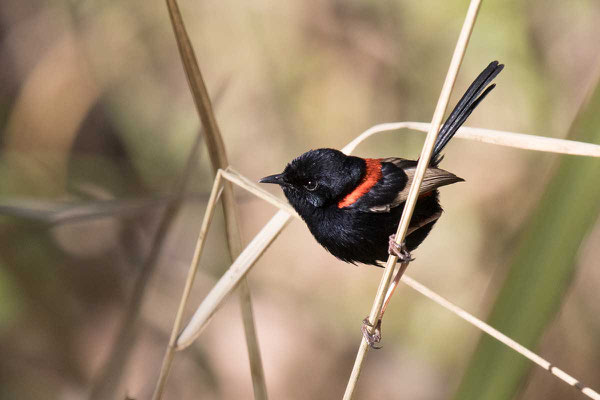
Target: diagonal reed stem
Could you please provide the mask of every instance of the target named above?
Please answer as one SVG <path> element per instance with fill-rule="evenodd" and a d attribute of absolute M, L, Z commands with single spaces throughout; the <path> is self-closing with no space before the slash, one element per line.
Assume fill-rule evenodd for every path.
<path fill-rule="evenodd" d="M 600 145 L 596 144 L 564 139 L 553 138 L 529 134 L 463 126 L 457 132 L 454 138 L 458 138 L 467 139 L 479 142 L 522 149 L 553 153 L 595 157 L 600 157 Z M 419 131 L 428 132 L 431 123 L 404 121 L 400 122 L 383 123 L 371 127 L 365 131 L 349 143 L 345 148 L 347 151 L 351 152 L 361 143 L 368 138 L 376 134 L 404 129 L 409 129 Z"/>
<path fill-rule="evenodd" d="M 433 291 L 422 284 L 413 279 L 408 276 L 402 276 L 402 282 L 413 289 L 464 320 L 531 361 L 566 383 L 573 386 L 583 394 L 592 399 L 596 400 L 600 400 L 600 394 L 594 390 L 584 385 L 575 378 L 552 364 L 540 356 L 499 331 Z"/>
<path fill-rule="evenodd" d="M 192 46 L 190 41 L 176 0 L 166 0 L 167 7 L 185 72 L 195 105 L 205 131 L 205 136 L 208 150 L 215 174 L 219 168 L 224 169 L 229 165 L 222 137 L 214 115 L 211 102 Z M 253 314 L 252 305 L 249 288 L 244 277 L 240 284 L 240 303 L 249 359 L 255 399 L 267 400 L 267 390 Z M 224 212 L 228 247 L 231 258 L 235 260 L 242 251 L 242 244 L 231 182 L 224 182 L 222 200 Z"/>
<path fill-rule="evenodd" d="M 426 169 L 429 164 L 433 149 L 457 74 L 459 69 L 481 4 L 481 0 L 471 0 L 467 13 L 450 65 L 432 120 L 415 173 L 414 177 L 396 234 L 396 241 L 399 245 L 404 241 L 417 199 L 418 191 L 423 179 Z M 387 262 L 369 317 L 369 321 L 373 327 L 379 319 L 387 290 L 391 282 L 393 273 L 397 260 L 396 256 L 390 255 Z M 350 376 L 343 399 L 349 400 L 353 397 L 364 360 L 368 350 L 369 345 L 363 336 L 358 352 L 353 369 Z M 406 266 L 402 264 L 400 271 L 404 270 Z"/>
<path fill-rule="evenodd" d="M 239 284 L 251 268 L 283 229 L 289 222 L 291 218 L 290 214 L 280 209 L 249 243 L 240 255 L 211 290 L 199 306 L 190 321 L 178 337 L 176 344 L 176 350 L 182 350 L 191 345 L 200 335 L 212 317 L 217 311 L 227 297 Z"/>
<path fill-rule="evenodd" d="M 236 184 L 281 209 L 245 248 L 241 255 L 237 258 L 229 269 L 210 292 L 201 304 L 186 327 L 177 338 L 173 346 L 173 350 L 183 350 L 194 342 L 200 335 L 206 325 L 219 308 L 226 297 L 236 286 L 267 248 L 272 243 L 283 228 L 289 221 L 291 216 L 300 219 L 297 213 L 287 204 L 260 188 L 255 184 L 229 167 L 227 171 L 219 170 L 218 179 L 222 177 Z M 198 257 L 194 256 L 194 262 L 198 262 L 197 258 L 201 255 L 204 225 L 203 221 L 201 233 L 198 239 L 197 249 L 199 249 Z M 198 267 L 193 262 L 188 276 L 194 276 L 191 270 Z M 173 329 L 174 335 L 180 330 L 181 324 Z M 216 191 L 217 185 L 216 182 L 212 192 Z M 181 304 L 180 311 L 184 308 L 186 304 Z M 210 225 L 210 220 L 206 223 Z M 204 220 L 207 221 L 207 215 Z"/>
<path fill-rule="evenodd" d="M 200 259 L 204 246 L 207 233 L 215 211 L 215 207 L 222 193 L 222 179 L 221 170 L 219 170 L 216 175 L 199 234 L 193 257 L 188 274 L 180 303 L 173 326 L 166 352 L 162 364 L 160 373 L 152 399 L 157 400 L 161 398 L 163 393 L 173 360 L 176 347 L 177 337 L 183 321 L 183 315 L 199 265 Z"/>

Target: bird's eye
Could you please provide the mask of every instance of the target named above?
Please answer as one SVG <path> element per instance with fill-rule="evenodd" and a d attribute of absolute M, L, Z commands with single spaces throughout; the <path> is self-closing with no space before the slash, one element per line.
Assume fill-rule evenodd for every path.
<path fill-rule="evenodd" d="M 309 191 L 313 191 L 317 189 L 318 183 L 315 181 L 308 181 L 304 186 L 305 189 Z"/>

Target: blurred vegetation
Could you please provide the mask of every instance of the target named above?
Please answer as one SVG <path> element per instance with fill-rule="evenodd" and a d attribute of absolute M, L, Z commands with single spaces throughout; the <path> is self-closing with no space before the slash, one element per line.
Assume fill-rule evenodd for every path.
<path fill-rule="evenodd" d="M 164 4 L 143 2 L 3 0 L 0 4 L 0 348 L 0 399 L 85 398 L 97 382 L 119 332 L 119 324 L 163 213 L 171 200 L 199 126 Z M 340 147 L 372 124 L 389 121 L 430 119 L 466 8 L 465 1 L 371 1 L 237 2 L 229 0 L 179 3 L 212 96 L 229 76 L 232 81 L 216 112 L 232 165 L 253 180 L 281 170 L 288 160 L 312 147 Z M 524 223 L 559 206 L 564 193 L 550 176 L 571 164 L 589 169 L 589 175 L 575 174 L 576 195 L 561 212 L 562 221 L 578 221 L 598 203 L 595 161 L 540 154 L 457 140 L 449 146 L 443 166 L 468 181 L 443 190 L 444 217 L 419 251 L 408 273 L 477 315 L 487 315 L 506 277 L 510 283 L 509 263 L 523 245 Z M 323 400 L 342 396 L 359 339 L 359 323 L 368 312 L 381 271 L 342 264 L 319 247 L 302 224 L 292 223 L 249 276 L 270 397 Z M 559 137 L 565 137 L 598 61 L 600 3 L 592 0 L 569 2 L 533 0 L 528 2 L 485 0 L 455 90 L 454 100 L 486 63 L 496 58 L 507 65 L 494 92 L 468 120 L 468 125 Z M 386 313 L 383 350 L 369 356 L 356 398 L 436 399 L 454 396 L 481 333 L 414 293 L 400 289 Z M 137 335 L 119 381 L 119 395 L 144 399 L 152 393 L 213 177 L 205 149 L 196 162 L 184 205 L 162 242 L 156 271 L 152 273 L 137 324 Z M 568 271 L 538 292 L 557 313 L 545 329 L 527 319 L 518 328 L 543 336 L 537 351 L 593 388 L 600 388 L 599 304 L 596 297 L 600 284 L 600 227 L 591 217 L 578 224 L 581 233 L 587 224 L 590 233 L 572 244 Z M 238 303 L 229 301 L 217 315 L 196 345 L 176 359 L 166 398 L 247 399 L 252 390 Z M 228 265 L 222 213 L 217 213 L 189 308 L 194 307 Z M 424 136 L 419 134 L 379 136 L 358 149 L 358 155 L 416 157 Z M 573 390 L 535 368 L 517 388 L 514 397 L 536 399 L 576 398 Z M 243 235 L 246 242 L 274 212 L 270 206 L 236 190 Z M 501 372 L 522 370 L 528 365 L 510 355 Z M 576 135 L 598 142 L 597 133 L 580 124 Z M 86 212 L 87 218 L 56 218 L 77 212 Z M 537 272 L 550 280 L 561 272 Z M 546 281 L 527 282 L 530 291 Z"/>
<path fill-rule="evenodd" d="M 600 209 L 600 171 L 600 159 L 565 156 L 559 164 L 526 226 L 525 231 L 518 240 L 519 244 L 505 281 L 495 301 L 488 322 L 494 327 L 528 348 L 535 349 L 546 327 L 560 309 L 563 297 L 572 282 L 572 278 L 578 266 L 577 257 L 582 243 L 597 220 Z M 456 396 L 457 399 L 503 399 L 512 398 L 519 388 L 524 375 L 531 366 L 529 361 L 488 336 L 483 335 Z M 570 130 L 569 139 L 600 144 L 600 85 L 597 76 L 588 97 Z M 567 392 L 563 389 L 564 396 L 574 395 L 575 391 Z"/>

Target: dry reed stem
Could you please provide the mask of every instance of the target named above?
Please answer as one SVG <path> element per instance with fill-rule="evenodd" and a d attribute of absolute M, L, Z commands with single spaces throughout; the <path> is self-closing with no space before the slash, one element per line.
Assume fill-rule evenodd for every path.
<path fill-rule="evenodd" d="M 418 191 L 431 158 L 434 146 L 450 96 L 459 69 L 481 4 L 481 0 L 471 0 L 464 23 L 462 28 L 451 60 L 450 65 L 432 120 L 417 166 L 396 234 L 396 243 L 400 244 L 404 241 L 418 196 Z M 370 325 L 375 326 L 380 316 L 386 293 L 390 284 L 397 259 L 393 254 L 389 256 L 369 317 Z M 345 400 L 349 400 L 353 397 L 365 357 L 369 348 L 367 340 L 363 336 L 358 352 L 343 398 Z M 402 265 L 400 272 L 407 266 Z"/>
<path fill-rule="evenodd" d="M 161 398 L 168 378 L 173 359 L 176 346 L 177 337 L 182 325 L 183 315 L 199 265 L 200 259 L 204 246 L 207 233 L 214 214 L 216 204 L 222 192 L 221 182 L 222 183 L 221 169 L 216 175 L 203 220 L 200 230 L 192 261 L 189 269 L 185 285 L 171 333 L 167 349 L 162 364 L 159 376 L 152 399 L 157 400 Z"/>
<path fill-rule="evenodd" d="M 405 284 L 454 314 L 483 331 L 492 337 L 525 357 L 565 382 L 570 385 L 575 387 L 584 394 L 589 397 L 596 400 L 600 400 L 600 394 L 588 387 L 586 387 L 577 380 L 562 370 L 554 366 L 549 362 L 533 352 L 474 316 L 415 280 L 407 276 L 403 276 L 401 281 Z"/>
<path fill-rule="evenodd" d="M 231 167 L 226 170 L 220 172 L 225 178 L 258 197 L 273 205 L 278 208 L 287 212 L 292 216 L 300 220 L 301 220 L 300 216 L 296 212 L 288 203 L 283 201 L 260 187 L 242 175 Z"/>
<path fill-rule="evenodd" d="M 179 336 L 174 347 L 175 350 L 183 350 L 194 342 L 200 335 L 212 317 L 220 307 L 227 296 L 254 265 L 259 258 L 287 224 L 292 216 L 300 220 L 298 214 L 287 204 L 264 190 L 231 168 L 225 171 L 219 170 L 217 175 L 219 180 L 224 178 L 238 185 L 251 193 L 281 209 L 263 228 L 248 245 L 224 275 L 217 283 L 202 302 L 186 327 Z M 200 258 L 203 246 L 199 242 L 204 239 L 200 234 L 196 248 L 200 251 L 194 258 L 195 262 Z M 208 229 L 210 222 L 206 213 L 201 232 Z M 211 192 L 211 201 L 207 207 L 213 207 L 214 200 Z M 213 192 L 217 190 L 217 183 L 213 187 Z M 180 325 L 177 329 L 173 328 L 173 331 L 179 331 Z M 197 267 L 192 264 L 190 270 Z M 191 271 L 187 276 L 193 275 Z M 181 309 L 186 305 L 184 304 L 179 308 Z"/>
<path fill-rule="evenodd" d="M 103 200 L 99 199 L 88 201 L 43 200 L 19 197 L 0 199 L 0 215 L 10 216 L 30 220 L 52 226 L 109 217 L 131 216 L 166 206 L 177 197 L 173 194 L 135 198 L 124 198 Z M 185 199 L 198 199 L 200 195 L 185 194 Z"/>
<path fill-rule="evenodd" d="M 176 349 L 181 350 L 191 345 L 196 338 L 200 335 L 203 329 L 221 305 L 228 294 L 235 289 L 241 280 L 282 230 L 289 221 L 291 216 L 287 212 L 280 210 L 275 215 L 261 230 L 252 240 L 221 278 L 209 293 L 200 305 L 189 323 L 177 339 Z"/>
<path fill-rule="evenodd" d="M 177 347 L 178 334 L 181 328 L 183 319 L 183 315 L 199 265 L 200 259 L 205 243 L 205 239 L 213 217 L 216 203 L 222 192 L 222 179 L 223 177 L 270 203 L 289 212 L 293 216 L 300 218 L 290 206 L 269 193 L 257 187 L 250 181 L 235 171 L 231 167 L 227 171 L 219 170 L 218 171 L 214 181 L 204 218 L 200 230 L 193 258 L 190 267 L 172 330 L 168 346 L 163 361 L 159 376 L 153 396 L 153 400 L 157 400 L 161 398 L 167 381 L 175 351 Z M 201 333 L 201 329 L 199 329 L 196 336 Z M 205 322 L 200 324 L 204 326 Z M 219 308 L 216 306 L 215 311 Z"/>
<path fill-rule="evenodd" d="M 486 143 L 529 150 L 575 155 L 596 157 L 600 157 L 600 145 L 569 140 L 552 138 L 528 134 L 462 126 L 458 131 L 455 137 Z M 406 121 L 402 122 L 383 123 L 373 126 L 365 131 L 346 146 L 345 148 L 351 152 L 361 143 L 368 138 L 376 134 L 386 132 L 398 130 L 403 128 L 427 132 L 431 124 L 427 123 Z"/>
<path fill-rule="evenodd" d="M 208 151 L 215 173 L 220 169 L 226 169 L 229 165 L 222 137 L 213 112 L 211 102 L 192 46 L 176 0 L 166 0 L 166 3 L 185 72 L 196 108 L 206 133 L 206 139 Z M 239 290 L 241 309 L 255 399 L 267 400 L 267 392 L 263 366 L 254 321 L 250 291 L 245 279 L 242 279 Z M 231 182 L 224 182 L 222 200 L 225 219 L 228 249 L 232 260 L 236 259 L 242 251 L 242 244 Z"/>

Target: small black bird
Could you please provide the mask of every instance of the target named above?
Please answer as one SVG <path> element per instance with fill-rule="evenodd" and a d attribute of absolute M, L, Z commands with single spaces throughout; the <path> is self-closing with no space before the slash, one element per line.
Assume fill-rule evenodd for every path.
<path fill-rule="evenodd" d="M 259 182 L 280 184 L 288 200 L 305 222 L 316 240 L 332 254 L 343 261 L 376 265 L 387 260 L 389 254 L 394 253 L 403 261 L 410 260 L 410 252 L 418 247 L 429 233 L 442 212 L 439 200 L 439 187 L 462 181 L 458 176 L 437 167 L 443 158 L 440 153 L 475 108 L 496 85 L 487 86 L 505 66 L 494 61 L 476 78 L 456 106 L 440 130 L 433 152 L 432 158 L 419 191 L 419 196 L 404 244 L 398 247 L 393 240 L 416 169 L 417 161 L 397 158 L 365 159 L 353 156 L 348 156 L 337 150 L 327 148 L 308 151 L 290 162 L 282 173 L 265 177 Z"/>

